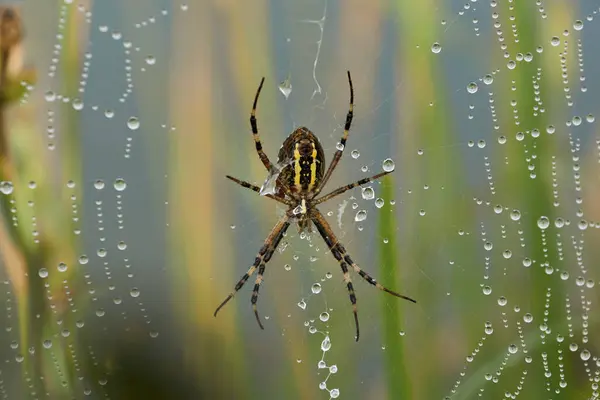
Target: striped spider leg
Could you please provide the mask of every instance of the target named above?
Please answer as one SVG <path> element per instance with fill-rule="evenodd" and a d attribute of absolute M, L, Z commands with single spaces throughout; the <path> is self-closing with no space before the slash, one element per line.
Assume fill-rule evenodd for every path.
<path fill-rule="evenodd" d="M 380 284 L 371 276 L 360 268 L 352 259 L 342 244 L 338 240 L 327 221 L 317 208 L 313 208 L 311 214 L 311 219 L 314 224 L 333 255 L 339 263 L 344 276 L 344 282 L 346 283 L 352 305 L 356 329 L 356 341 L 359 341 L 359 325 L 357 312 L 356 297 L 348 269 L 350 267 L 370 284 L 383 291 L 400 298 L 416 303 L 414 299 L 403 295 L 391 290 Z"/>

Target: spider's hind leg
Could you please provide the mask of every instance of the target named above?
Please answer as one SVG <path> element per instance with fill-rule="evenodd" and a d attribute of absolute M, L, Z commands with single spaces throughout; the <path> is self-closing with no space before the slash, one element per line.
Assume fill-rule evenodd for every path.
<path fill-rule="evenodd" d="M 258 267 L 258 276 L 256 280 L 252 298 L 252 305 L 260 327 L 264 329 L 258 317 L 258 314 L 256 308 L 256 303 L 258 296 L 258 289 L 262 281 L 262 276 L 266 266 L 266 264 L 270 259 L 290 224 L 289 220 L 290 216 L 286 214 L 274 227 L 271 232 L 267 237 L 263 245 L 259 251 L 252 266 L 248 270 L 242 277 L 235 286 L 234 289 L 217 308 L 214 313 L 215 318 L 221 308 L 226 305 L 242 287 Z"/>
<path fill-rule="evenodd" d="M 328 223 L 320 212 L 315 207 L 311 213 L 312 220 L 333 255 L 339 263 L 344 275 L 344 281 L 346 282 L 351 302 L 353 307 L 356 329 L 356 342 L 359 338 L 359 326 L 357 314 L 356 298 L 352 283 L 348 271 L 349 265 L 364 279 L 369 283 L 375 286 L 379 289 L 395 296 L 416 303 L 416 301 L 408 297 L 395 292 L 376 282 L 376 280 L 360 268 L 351 258 L 347 253 L 343 245 L 337 239 Z"/>

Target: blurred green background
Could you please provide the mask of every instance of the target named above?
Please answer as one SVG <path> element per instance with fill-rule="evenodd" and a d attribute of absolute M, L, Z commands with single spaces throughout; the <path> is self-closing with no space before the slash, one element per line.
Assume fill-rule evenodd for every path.
<path fill-rule="evenodd" d="M 4 398 L 221 399 L 509 399 L 596 399 L 600 380 L 598 297 L 600 248 L 600 137 L 595 121 L 600 109 L 599 9 L 595 1 L 301 1 L 60 1 L 11 3 L 22 21 L 23 40 L 4 52 L 0 135 L 8 145 L 0 160 L 0 262 L 3 281 L 0 346 L 0 393 Z M 282 142 L 297 127 L 306 126 L 319 136 L 329 162 L 343 131 L 349 96 L 346 69 L 353 74 L 356 113 L 344 155 L 328 186 L 329 190 L 381 171 L 383 159 L 394 159 L 395 173 L 371 184 L 374 199 L 357 188 L 320 207 L 353 259 L 383 284 L 417 300 L 416 305 L 388 296 L 353 275 L 361 326 L 361 341 L 354 342 L 354 318 L 338 264 L 318 235 L 300 235 L 292 225 L 268 266 L 258 303 L 266 330 L 259 330 L 250 306 L 252 279 L 214 319 L 213 312 L 249 266 L 283 209 L 273 202 L 226 180 L 226 173 L 260 186 L 267 176 L 255 152 L 249 122 L 252 100 L 262 76 L 266 78 L 256 114 L 264 149 L 273 161 Z M 0 44 L 6 48 L 10 31 L 1 29 Z"/>

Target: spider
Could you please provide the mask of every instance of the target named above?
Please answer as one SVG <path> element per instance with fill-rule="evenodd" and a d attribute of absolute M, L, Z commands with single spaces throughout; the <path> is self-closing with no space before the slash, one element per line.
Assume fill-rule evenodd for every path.
<path fill-rule="evenodd" d="M 257 310 L 257 301 L 266 266 L 292 222 L 297 222 L 299 232 L 306 231 L 311 233 L 311 222 L 315 227 L 340 265 L 353 309 L 356 331 L 355 341 L 359 341 L 359 326 L 356 297 L 349 271 L 350 267 L 371 285 L 394 296 L 416 303 L 413 299 L 395 292 L 383 286 L 356 264 L 339 241 L 317 206 L 349 190 L 384 176 L 393 171 L 386 171 L 341 187 L 325 195 L 318 197 L 325 186 L 342 157 L 353 118 L 353 108 L 354 92 L 350 72 L 347 73 L 350 90 L 350 102 L 342 137 L 331 162 L 326 171 L 324 151 L 318 138 L 306 127 L 297 128 L 285 140 L 279 151 L 277 165 L 283 166 L 280 170 L 272 164 L 262 147 L 257 128 L 256 111 L 257 103 L 265 78 L 263 77 L 256 93 L 250 117 L 250 122 L 256 150 L 260 159 L 270 174 L 279 174 L 276 181 L 274 193 L 265 196 L 289 207 L 270 232 L 256 256 L 253 264 L 237 283 L 233 290 L 214 312 L 215 318 L 219 311 L 243 286 L 258 268 L 258 272 L 251 298 L 251 304 L 259 326 L 264 329 Z M 228 175 L 228 179 L 255 192 L 261 193 L 261 188 Z"/>

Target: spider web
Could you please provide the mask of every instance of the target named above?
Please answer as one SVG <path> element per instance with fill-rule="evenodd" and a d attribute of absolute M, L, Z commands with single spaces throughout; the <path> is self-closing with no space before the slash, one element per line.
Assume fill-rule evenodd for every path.
<path fill-rule="evenodd" d="M 172 1 L 134 2 L 71 0 L 21 5 L 27 34 L 25 63 L 36 67 L 39 77 L 11 116 L 11 147 L 21 175 L 0 187 L 11 207 L 2 214 L 23 234 L 26 249 L 50 248 L 48 255 L 19 269 L 5 246 L 0 251 L 6 288 L 0 394 L 7 398 L 242 398 L 511 398 L 596 399 L 600 377 L 597 340 L 598 260 L 600 137 L 596 127 L 599 99 L 597 44 L 599 9 L 592 1 L 570 2 L 568 11 L 551 2 L 435 2 L 411 5 L 317 0 L 251 5 Z M 362 335 L 356 344 L 353 314 L 339 265 L 317 233 L 299 233 L 292 225 L 267 267 L 258 303 L 265 330 L 260 332 L 249 304 L 254 277 L 214 319 L 212 313 L 246 269 L 284 209 L 270 200 L 224 181 L 225 173 L 253 183 L 269 194 L 269 177 L 257 158 L 248 125 L 251 102 L 261 76 L 267 76 L 256 114 L 262 143 L 272 162 L 287 134 L 305 125 L 321 139 L 329 163 L 342 135 L 349 97 L 346 69 L 352 72 L 355 93 L 354 120 L 343 158 L 323 193 L 381 171 L 386 158 L 396 163 L 392 177 L 351 190 L 319 207 L 353 259 L 383 285 L 418 300 L 416 306 L 377 290 L 352 272 Z M 29 290 L 18 289 L 23 279 L 29 281 Z"/>

